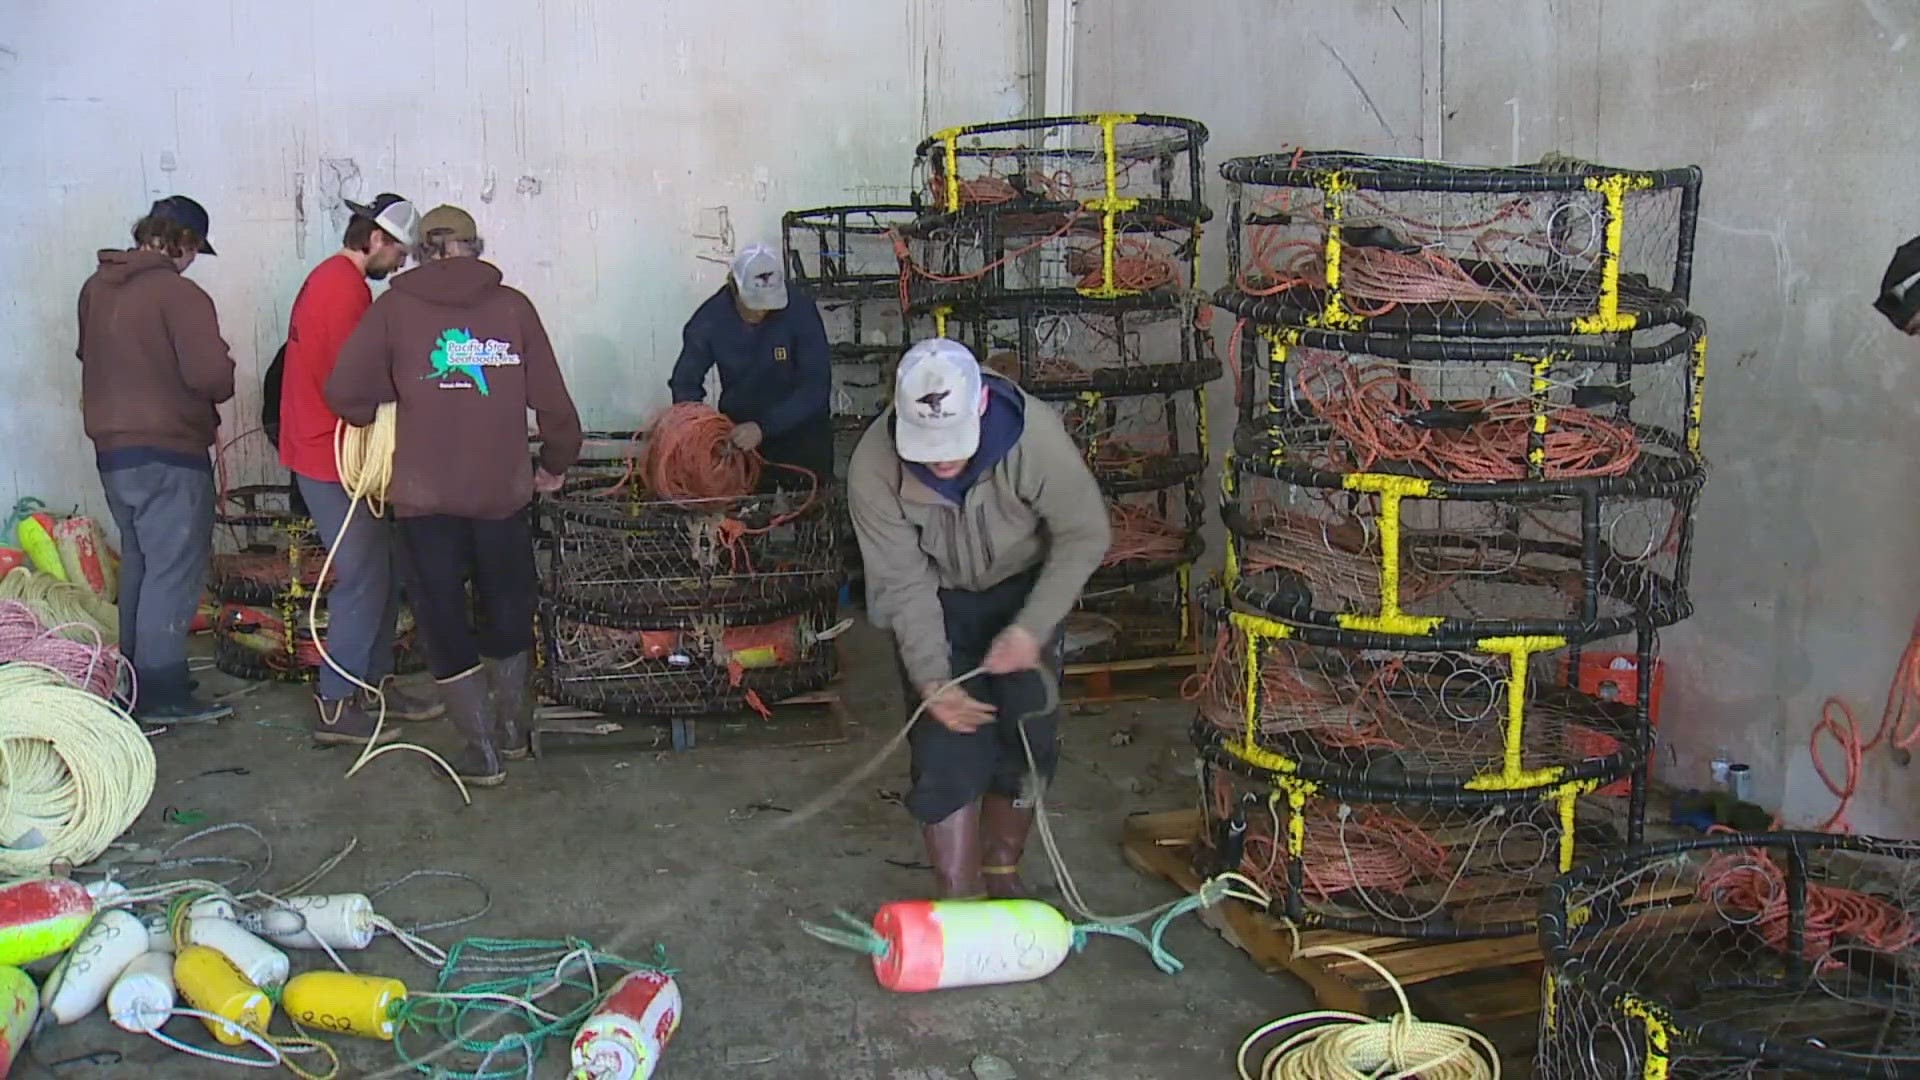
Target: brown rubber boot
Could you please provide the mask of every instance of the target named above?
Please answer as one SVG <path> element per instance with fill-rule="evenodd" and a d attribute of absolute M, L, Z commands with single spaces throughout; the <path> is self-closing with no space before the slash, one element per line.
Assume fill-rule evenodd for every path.
<path fill-rule="evenodd" d="M 530 734 L 534 703 L 531 687 L 532 656 L 529 651 L 505 659 L 488 662 L 488 679 L 494 703 L 496 730 L 502 756 L 508 760 L 523 760 L 531 753 Z"/>
<path fill-rule="evenodd" d="M 984 800 L 981 821 L 984 883 L 989 897 L 997 899 L 1030 899 L 1032 894 L 1019 876 L 1019 866 L 1034 819 L 1034 810 L 1031 806 L 1021 807 L 1012 797 L 989 793 Z"/>
<path fill-rule="evenodd" d="M 988 894 L 981 871 L 981 848 L 980 837 L 981 805 L 977 800 L 967 804 L 936 824 L 923 826 L 923 835 L 936 879 L 939 899 L 978 899 Z"/>
<path fill-rule="evenodd" d="M 506 779 L 506 771 L 498 748 L 492 697 L 483 667 L 477 666 L 448 680 L 435 680 L 445 704 L 447 715 L 467 744 L 451 761 L 456 773 L 467 786 L 490 787 L 501 785 Z"/>
<path fill-rule="evenodd" d="M 312 726 L 313 741 L 320 745 L 348 745 L 365 746 L 374 738 L 377 721 L 376 707 L 370 709 L 363 693 L 357 693 L 350 698 L 334 700 L 315 697 L 317 713 Z M 399 737 L 399 730 L 392 724 L 379 729 L 379 742 L 388 743 Z"/>

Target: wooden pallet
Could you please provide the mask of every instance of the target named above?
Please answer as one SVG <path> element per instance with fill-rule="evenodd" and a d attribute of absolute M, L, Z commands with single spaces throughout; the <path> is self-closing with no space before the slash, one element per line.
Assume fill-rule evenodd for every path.
<path fill-rule="evenodd" d="M 1180 686 L 1188 674 L 1202 663 L 1203 658 L 1196 652 L 1132 660 L 1067 664 L 1064 670 L 1062 703 L 1069 705 L 1170 698 L 1177 697 Z"/>
<path fill-rule="evenodd" d="M 1542 960 L 1535 935 L 1455 941 L 1426 941 L 1321 928 L 1297 933 L 1298 950 L 1333 944 L 1365 955 L 1388 970 L 1404 988 L 1432 983 L 1446 992 L 1440 1000 L 1448 1019 L 1478 1024 L 1527 1016 L 1537 1012 Z M 1230 900 L 1200 913 L 1203 919 L 1268 972 L 1288 972 L 1308 984 L 1323 1008 L 1367 1014 L 1386 982 L 1367 965 L 1344 956 L 1297 957 L 1296 936 L 1280 921 L 1246 903 Z M 1193 867 L 1193 849 L 1202 818 L 1197 809 L 1133 815 L 1126 820 L 1123 845 L 1126 860 L 1139 871 L 1165 880 L 1186 891 L 1197 889 L 1202 880 Z M 1628 902 L 1649 903 L 1677 899 L 1679 894 L 1637 894 Z"/>
<path fill-rule="evenodd" d="M 603 749 L 660 749 L 687 750 L 695 747 L 702 732 L 724 745 L 763 748 L 790 748 L 842 744 L 850 738 L 850 715 L 837 687 L 831 687 L 770 703 L 771 720 L 749 711 L 726 715 L 693 717 L 601 714 L 595 711 L 548 704 L 536 711 L 531 738 L 532 751 L 537 758 L 550 749 L 590 748 Z"/>

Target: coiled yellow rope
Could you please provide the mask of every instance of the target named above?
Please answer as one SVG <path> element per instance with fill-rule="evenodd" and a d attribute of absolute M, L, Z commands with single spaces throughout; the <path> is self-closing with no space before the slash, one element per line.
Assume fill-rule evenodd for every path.
<path fill-rule="evenodd" d="M 85 864 L 100 855 L 141 814 L 153 792 L 156 767 L 152 748 L 138 726 L 122 709 L 72 685 L 57 672 L 30 663 L 0 664 L 0 845 L 0 878 L 44 874 L 53 863 Z"/>
<path fill-rule="evenodd" d="M 455 769 L 441 756 L 424 746 L 401 741 L 382 746 L 378 740 L 387 718 L 384 692 L 341 667 L 327 652 L 318 622 L 321 589 L 359 505 L 363 503 L 375 518 L 385 515 L 387 494 L 392 478 L 392 462 L 396 440 L 396 404 L 386 403 L 378 406 L 373 423 L 363 428 L 338 422 L 335 431 L 335 458 L 342 485 L 350 499 L 349 509 L 334 543 L 330 547 L 309 601 L 309 630 L 322 661 L 349 682 L 373 695 L 379 703 L 374 731 L 366 747 L 345 774 L 349 779 L 375 757 L 392 750 L 406 750 L 423 754 L 443 769 L 455 784 L 465 804 L 471 805 L 471 795 Z"/>
<path fill-rule="evenodd" d="M 1235 1060 L 1241 1080 L 1436 1080 L 1500 1080 L 1499 1050 L 1485 1036 L 1469 1028 L 1423 1021 L 1415 1016 L 1402 986 L 1386 969 L 1364 954 L 1336 946 L 1322 946 L 1299 951 L 1296 936 L 1296 956 L 1307 958 L 1332 954 L 1353 958 L 1374 969 L 1392 989 L 1399 1002 L 1400 1013 L 1385 1021 L 1338 1011 L 1313 1011 L 1278 1019 L 1257 1029 L 1243 1043 Z M 1257 1076 L 1248 1069 L 1248 1056 L 1257 1043 L 1275 1033 L 1302 1025 L 1315 1025 L 1290 1036 L 1266 1054 Z"/>
<path fill-rule="evenodd" d="M 13 569 L 0 578 L 0 600 L 16 600 L 28 606 L 45 626 L 64 628 L 59 631 L 61 636 L 89 645 L 97 643 L 85 627 L 94 626 L 104 644 L 118 644 L 119 623 L 117 607 L 97 596 L 84 586 L 62 581 L 21 566 Z"/>

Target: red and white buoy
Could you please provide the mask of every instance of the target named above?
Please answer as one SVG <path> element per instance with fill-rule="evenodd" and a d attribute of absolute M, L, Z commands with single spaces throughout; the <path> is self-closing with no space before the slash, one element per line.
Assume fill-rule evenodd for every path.
<path fill-rule="evenodd" d="M 667 1045 L 678 1026 L 684 1008 L 679 989 L 670 975 L 656 971 L 636 971 L 619 980 L 599 1009 L 582 1026 L 571 1044 L 572 1080 L 650 1080 Z"/>

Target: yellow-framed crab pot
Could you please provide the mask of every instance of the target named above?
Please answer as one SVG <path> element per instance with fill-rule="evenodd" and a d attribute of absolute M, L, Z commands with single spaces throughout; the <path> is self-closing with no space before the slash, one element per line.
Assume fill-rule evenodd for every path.
<path fill-rule="evenodd" d="M 1234 158 L 1219 168 L 1228 186 L 1228 283 L 1217 295 L 1222 306 L 1265 322 L 1346 330 L 1492 336 L 1617 333 L 1685 318 L 1690 294 L 1702 175 L 1698 168 L 1624 169 L 1565 159 L 1526 165 L 1489 167 L 1331 151 L 1299 151 Z"/>
<path fill-rule="evenodd" d="M 1541 898 L 1538 933 L 1546 963 L 1534 1075 L 1543 1080 L 1705 1080 L 1709 1078 L 1912 1077 L 1920 1054 L 1920 1026 L 1914 1023 L 1912 968 L 1920 916 L 1913 885 L 1920 872 L 1920 843 L 1808 832 L 1730 833 L 1638 846 L 1586 862 L 1553 883 Z"/>
<path fill-rule="evenodd" d="M 1337 471 L 1293 455 L 1265 429 L 1243 423 L 1222 473 L 1221 513 L 1229 537 L 1223 578 L 1234 602 L 1286 622 L 1362 633 L 1469 640 L 1495 636 L 1554 635 L 1576 639 L 1607 637 L 1671 624 L 1692 614 L 1688 586 L 1695 502 L 1705 479 L 1704 466 L 1682 446 L 1642 455 L 1624 476 L 1466 483 L 1436 480 L 1386 462 L 1363 471 Z"/>

